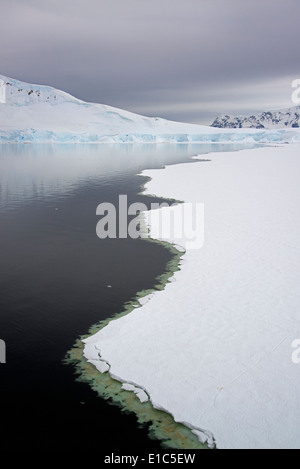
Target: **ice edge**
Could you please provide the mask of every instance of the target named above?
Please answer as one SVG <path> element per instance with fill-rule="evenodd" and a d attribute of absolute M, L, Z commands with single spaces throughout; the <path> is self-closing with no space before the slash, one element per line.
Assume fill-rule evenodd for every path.
<path fill-rule="evenodd" d="M 91 327 L 88 334 L 80 338 L 74 346 L 66 355 L 64 362 L 66 364 L 75 364 L 79 376 L 78 381 L 93 381 L 88 375 L 87 371 L 81 366 L 83 361 L 92 365 L 95 369 L 97 373 L 97 379 L 101 379 L 105 375 L 110 377 L 110 379 L 120 384 L 120 386 L 127 385 L 132 385 L 138 390 L 144 391 L 148 397 L 147 401 L 152 407 L 154 411 L 160 411 L 170 417 L 176 426 L 182 426 L 196 437 L 199 445 L 196 449 L 213 449 L 217 448 L 216 442 L 212 433 L 207 430 L 194 426 L 188 422 L 184 422 L 176 421 L 172 413 L 158 404 L 152 401 L 149 392 L 137 383 L 126 381 L 112 373 L 110 362 L 101 356 L 101 351 L 97 348 L 95 357 L 88 357 L 86 349 L 86 341 L 93 335 L 106 327 L 109 323 L 129 314 L 136 309 L 142 306 L 145 299 L 165 289 L 166 285 L 170 282 L 175 281 L 174 275 L 180 269 L 185 251 L 180 251 L 171 242 L 161 241 L 153 238 L 149 238 L 145 241 L 157 243 L 165 247 L 174 254 L 174 258 L 167 264 L 165 272 L 157 277 L 157 283 L 153 289 L 138 292 L 135 298 L 126 304 L 124 310 L 120 313 Z M 162 428 L 151 429 L 157 439 L 161 441 L 163 445 L 172 441 L 172 434 L 168 438 L 159 436 L 159 431 L 165 432 L 162 424 Z M 129 391 L 123 388 L 137 399 L 142 406 L 144 403 L 134 391 Z M 141 193 L 145 194 L 145 187 L 150 178 L 146 175 L 146 180 L 142 187 Z M 116 400 L 115 404 L 120 406 L 126 410 L 126 406 Z M 134 408 L 129 410 L 135 413 L 139 420 L 139 413 Z M 182 449 L 192 449 L 194 446 L 183 446 Z M 156 423 L 150 415 L 148 422 Z M 116 394 L 112 393 L 110 397 L 114 400 Z M 175 449 L 179 448 L 167 444 L 167 446 Z M 107 369 L 100 370 L 103 364 Z M 96 390 L 93 382 L 92 387 Z M 182 435 L 183 441 L 186 436 Z M 108 394 L 111 392 L 106 389 Z M 144 420 L 143 423 L 148 423 Z"/>

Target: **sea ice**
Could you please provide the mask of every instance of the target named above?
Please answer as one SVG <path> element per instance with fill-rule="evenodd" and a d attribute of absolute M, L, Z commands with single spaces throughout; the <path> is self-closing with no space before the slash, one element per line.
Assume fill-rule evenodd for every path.
<path fill-rule="evenodd" d="M 111 322 L 102 330 L 85 340 L 85 357 L 89 357 L 95 346 L 101 350 L 101 357 L 110 364 L 110 373 L 124 382 L 135 383 L 147 392 L 154 407 L 168 410 L 176 421 L 188 424 L 202 440 L 203 434 L 213 435 L 219 448 L 300 448 L 300 432 L 299 380 L 300 366 L 292 362 L 293 344 L 300 337 L 300 297 L 299 286 L 300 264 L 300 221 L 299 212 L 300 190 L 300 145 L 291 145 L 208 155 L 211 162 L 174 165 L 161 170 L 144 171 L 152 180 L 146 184 L 146 192 L 191 203 L 201 202 L 205 203 L 205 242 L 202 249 L 186 251 L 182 258 L 181 269 L 174 274 L 174 281 L 167 284 L 164 290 L 154 293 L 147 302 L 126 316 Z"/>

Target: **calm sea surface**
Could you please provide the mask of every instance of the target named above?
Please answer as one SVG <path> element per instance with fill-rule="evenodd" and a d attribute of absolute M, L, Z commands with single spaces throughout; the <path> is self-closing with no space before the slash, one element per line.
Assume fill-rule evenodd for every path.
<path fill-rule="evenodd" d="M 7 349 L 7 364 L 0 364 L 1 442 L 4 447 L 14 449 L 26 449 L 91 448 L 113 450 L 125 448 L 160 449 L 160 442 L 149 440 L 147 430 L 138 427 L 135 416 L 126 414 L 98 397 L 85 383 L 76 382 L 73 368 L 62 363 L 66 353 L 78 337 L 87 332 L 91 325 L 122 311 L 124 303 L 132 299 L 137 292 L 154 287 L 156 277 L 164 272 L 172 254 L 162 246 L 140 240 L 99 240 L 96 235 L 96 207 L 102 202 L 113 202 L 117 207 L 119 194 L 128 194 L 128 203 L 143 202 L 149 206 L 154 200 L 139 194 L 145 179 L 138 175 L 143 169 L 160 168 L 167 164 L 186 162 L 193 155 L 233 149 L 224 145 L 75 145 L 67 146 L 1 145 L 0 150 L 0 339 L 5 340 Z"/>

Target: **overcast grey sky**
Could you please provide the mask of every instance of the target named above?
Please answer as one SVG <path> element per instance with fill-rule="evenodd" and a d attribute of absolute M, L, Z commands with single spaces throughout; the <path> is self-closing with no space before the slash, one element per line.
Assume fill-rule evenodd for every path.
<path fill-rule="evenodd" d="M 160 116 L 177 120 L 202 123 L 209 123 L 220 113 L 244 113 L 291 106 L 292 80 L 300 77 L 300 0 L 0 0 L 0 74 L 34 83 L 48 84 L 66 91 L 84 100 L 103 103 L 151 116 Z"/>

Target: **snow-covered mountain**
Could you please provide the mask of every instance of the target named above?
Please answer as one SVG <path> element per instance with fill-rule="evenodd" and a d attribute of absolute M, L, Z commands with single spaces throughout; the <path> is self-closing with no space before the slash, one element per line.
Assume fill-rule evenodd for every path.
<path fill-rule="evenodd" d="M 148 137 L 160 134 L 196 134 L 203 131 L 206 127 L 172 122 L 158 118 L 149 118 L 101 104 L 88 103 L 75 98 L 68 94 L 48 86 L 34 85 L 22 82 L 0 75 L 0 84 L 2 80 L 2 94 L 4 103 L 0 104 L 0 139 L 12 141 L 53 141 L 66 142 L 78 141 L 85 142 L 104 141 L 122 135 L 125 140 L 130 136 L 134 141 L 134 135 L 148 135 Z"/>
<path fill-rule="evenodd" d="M 300 106 L 295 107 L 278 111 L 271 111 L 260 113 L 262 114 L 245 116 L 246 115 L 234 116 L 226 115 L 220 116 L 213 121 L 212 127 L 221 128 L 229 128 L 233 129 L 240 128 L 271 129 L 278 128 L 300 128 Z"/>
<path fill-rule="evenodd" d="M 222 142 L 226 143 L 246 141 L 250 142 L 291 141 L 300 140 L 300 132 L 295 129 L 291 132 L 278 130 L 270 132 L 264 132 L 256 130 L 238 131 L 215 129 L 211 127 L 170 121 L 164 119 L 146 117 L 105 105 L 85 102 L 74 97 L 67 93 L 48 86 L 36 85 L 26 83 L 0 75 L 0 143 L 118 143 L 129 142 L 152 143 L 170 142 L 175 143 Z"/>

